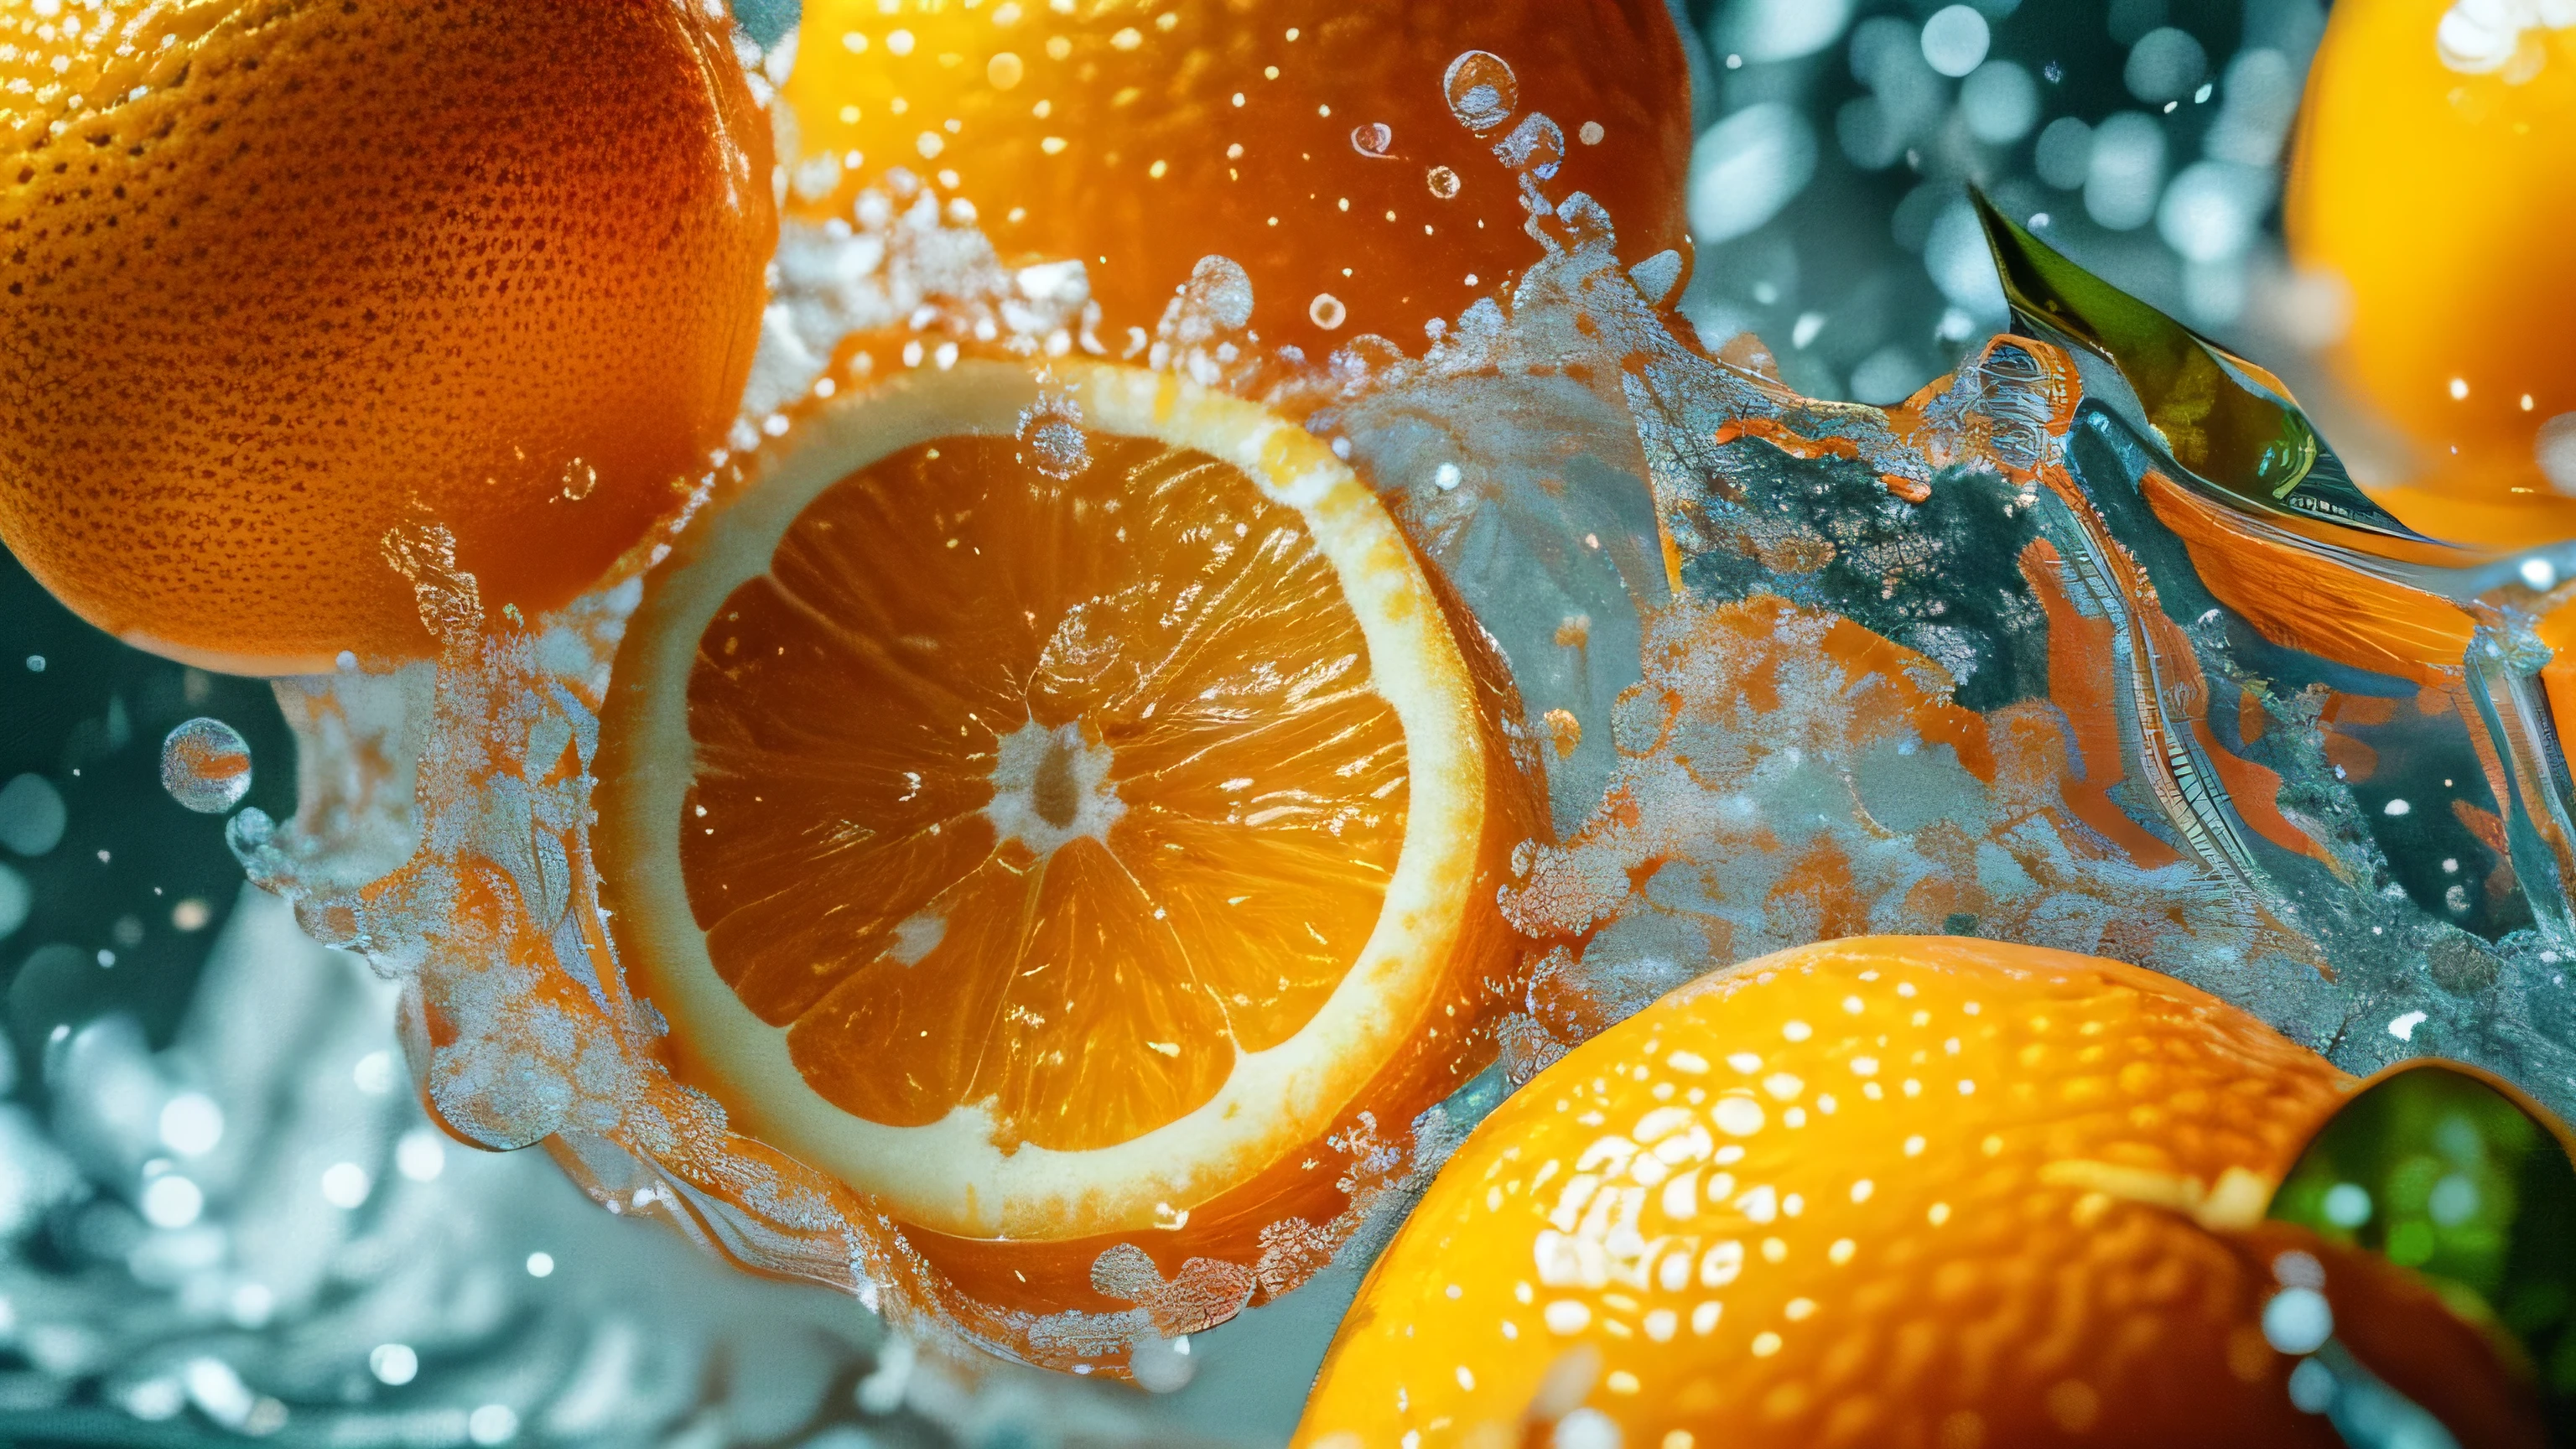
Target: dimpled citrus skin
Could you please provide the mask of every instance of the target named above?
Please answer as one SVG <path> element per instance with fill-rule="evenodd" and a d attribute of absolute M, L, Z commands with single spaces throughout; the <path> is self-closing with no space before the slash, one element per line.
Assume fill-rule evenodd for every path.
<path fill-rule="evenodd" d="M 2442 509 L 2444 496 L 2493 505 L 2551 491 L 2534 458 L 2535 434 L 2549 418 L 2576 411 L 2576 270 L 2567 266 L 2568 237 L 2576 225 L 2576 28 L 2523 30 L 2524 58 L 2498 72 L 2471 75 L 2445 65 L 2435 38 L 2453 0 L 2378 0 L 2334 7 L 2310 75 L 2283 207 L 2292 256 L 2303 266 L 2337 275 L 2351 289 L 2349 331 L 2330 355 L 2343 377 L 2416 442 L 2418 477 L 2391 505 L 2424 527 L 2515 544 L 2566 535 L 2576 523 L 2562 510 L 2510 524 Z"/>
<path fill-rule="evenodd" d="M 1562 130 L 1563 166 L 1544 186 L 1551 200 L 1584 190 L 1608 209 L 1626 262 L 1689 246 L 1683 205 L 1692 108 L 1684 52 L 1662 0 L 1481 0 L 1477 3 L 1403 4 L 1374 0 L 1019 0 L 809 0 L 800 26 L 798 64 L 785 89 L 807 157 L 829 157 L 797 171 L 791 211 L 844 216 L 857 189 L 900 165 L 969 200 L 1006 261 L 1080 258 L 1103 310 L 1102 341 L 1120 351 L 1128 326 L 1150 330 L 1199 257 L 1220 253 L 1243 265 L 1254 286 L 1253 330 L 1319 358 L 1357 334 L 1378 333 L 1418 349 L 1426 320 L 1450 317 L 1540 256 L 1514 176 L 1491 152 L 1527 115 L 1542 112 Z M 1453 57 L 1477 48 L 1501 56 L 1517 76 L 1516 98 L 1479 135 L 1453 116 L 1442 85 Z M 1436 167 L 1455 176 L 1454 195 L 1434 194 Z"/>
<path fill-rule="evenodd" d="M 552 608 L 598 579 L 720 447 L 751 359 L 774 232 L 767 133 L 719 23 L 673 0 L 251 0 L 200 5 L 0 1 L 0 537 L 53 593 L 101 628 L 189 661 L 266 673 L 325 665 L 342 649 L 373 657 L 421 656 L 434 646 L 381 542 L 398 523 L 444 524 L 490 607 Z"/>
<path fill-rule="evenodd" d="M 2239 1010 L 2145 970 L 2064 953 L 1955 938 L 1887 937 L 1803 947 L 1706 977 L 1578 1048 L 1507 1101 L 1453 1157 L 1366 1283 L 1327 1360 L 1296 1442 L 1324 1444 L 1515 1443 L 1532 1397 L 1551 1379 L 1549 1414 L 1586 1406 L 1618 1422 L 1625 1445 L 1819 1449 L 1858 1444 L 1961 1449 L 2055 1443 L 2333 1445 L 2332 1432 L 2288 1403 L 2290 1364 L 2261 1338 L 2262 1264 L 2195 1220 L 2247 1225 L 2349 1081 Z"/>

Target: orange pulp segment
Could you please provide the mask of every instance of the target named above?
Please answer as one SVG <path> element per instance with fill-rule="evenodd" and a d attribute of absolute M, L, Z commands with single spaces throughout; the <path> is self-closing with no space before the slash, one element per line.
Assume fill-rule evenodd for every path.
<path fill-rule="evenodd" d="M 1045 394 L 1020 366 L 971 360 L 818 410 L 752 483 L 655 576 L 617 666 L 603 771 L 603 866 L 646 991 L 672 1017 L 684 1069 L 762 1136 L 894 1204 L 907 1221 L 964 1237 L 1062 1238 L 1178 1222 L 1308 1144 L 1421 1032 L 1463 1040 L 1467 1023 L 1431 1015 L 1453 972 L 1491 964 L 1450 960 L 1471 916 L 1491 912 L 1484 756 L 1474 688 L 1430 582 L 1375 496 L 1313 437 L 1256 407 L 1131 368 L 1063 365 Z"/>

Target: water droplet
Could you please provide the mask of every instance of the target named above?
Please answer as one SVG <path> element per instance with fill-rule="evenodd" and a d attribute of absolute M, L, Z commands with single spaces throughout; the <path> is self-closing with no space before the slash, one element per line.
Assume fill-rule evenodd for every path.
<path fill-rule="evenodd" d="M 248 744 L 232 726 L 214 718 L 197 717 L 175 728 L 165 740 L 160 773 L 165 790 L 181 805 L 197 813 L 222 814 L 238 804 L 252 783 L 252 764 Z"/>
<path fill-rule="evenodd" d="M 1517 110 L 1518 88 L 1516 75 L 1505 60 L 1489 52 L 1471 49 L 1452 60 L 1444 76 L 1444 91 L 1454 116 L 1463 126 L 1480 133 L 1497 128 Z"/>
<path fill-rule="evenodd" d="M 1355 150 L 1366 157 L 1381 158 L 1388 156 L 1392 143 L 1392 130 L 1385 122 L 1373 122 L 1354 127 L 1351 133 L 1351 142 Z"/>
<path fill-rule="evenodd" d="M 1309 319 L 1318 327 L 1326 331 L 1337 330 L 1347 318 L 1346 306 L 1330 292 L 1316 294 L 1309 305 Z"/>
<path fill-rule="evenodd" d="M 1071 398 L 1046 396 L 1022 413 L 1017 435 L 1021 461 L 1054 478 L 1067 480 L 1091 465 L 1087 434 L 1082 429 L 1080 408 Z"/>
<path fill-rule="evenodd" d="M 1446 166 L 1432 166 L 1427 173 L 1427 183 L 1430 193 L 1436 198 L 1444 200 L 1454 198 L 1460 190 L 1460 179 L 1455 171 Z"/>

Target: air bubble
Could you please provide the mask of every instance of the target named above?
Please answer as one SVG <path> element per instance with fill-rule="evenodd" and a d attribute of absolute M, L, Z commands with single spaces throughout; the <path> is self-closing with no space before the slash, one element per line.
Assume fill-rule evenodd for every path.
<path fill-rule="evenodd" d="M 1490 52 L 1470 50 L 1454 58 L 1444 75 L 1444 91 L 1454 117 L 1471 131 L 1482 133 L 1500 126 L 1517 110 L 1518 92 L 1517 77 L 1507 62 Z"/>
<path fill-rule="evenodd" d="M 1435 198 L 1445 200 L 1453 198 L 1459 193 L 1461 183 L 1456 171 L 1446 166 L 1434 166 L 1428 169 L 1426 178 L 1429 191 Z"/>
<path fill-rule="evenodd" d="M 252 783 L 252 764 L 247 743 L 233 727 L 214 718 L 198 717 L 179 725 L 165 740 L 161 764 L 161 780 L 168 795 L 189 810 L 207 814 L 222 814 L 240 802 Z"/>
<path fill-rule="evenodd" d="M 1351 137 L 1352 147 L 1362 155 L 1374 158 L 1384 158 L 1389 155 L 1392 144 L 1392 130 L 1385 122 L 1371 122 L 1352 128 Z"/>
<path fill-rule="evenodd" d="M 1079 406 L 1070 397 L 1044 397 L 1022 413 L 1017 434 L 1021 461 L 1054 479 L 1069 479 L 1090 466 L 1091 460 Z"/>
<path fill-rule="evenodd" d="M 1310 319 L 1317 327 L 1327 331 L 1337 330 L 1346 319 L 1347 309 L 1340 299 L 1328 292 L 1317 294 L 1310 303 L 1308 311 Z"/>

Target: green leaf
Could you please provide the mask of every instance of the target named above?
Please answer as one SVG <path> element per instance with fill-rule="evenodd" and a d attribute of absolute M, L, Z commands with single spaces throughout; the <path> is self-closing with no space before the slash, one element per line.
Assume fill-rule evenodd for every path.
<path fill-rule="evenodd" d="M 2398 1065 L 2366 1085 L 2318 1131 L 2274 1197 L 2269 1217 L 2303 1225 L 2330 1241 L 2373 1252 L 2428 1279 L 2455 1313 L 2487 1328 L 2531 1372 L 2554 1443 L 2576 1443 L 2576 1172 L 2565 1127 L 2513 1087 L 2469 1067 L 2422 1059 Z"/>
<path fill-rule="evenodd" d="M 2233 505 L 2259 513 L 2295 515 L 2407 540 L 2424 539 L 2361 491 L 2277 378 L 2087 271 L 1999 212 L 1982 193 L 1971 190 L 2017 327 L 2037 337 L 2091 352 L 2114 367 L 2135 399 L 2102 399 L 2144 436 L 2159 443 L 2178 470 L 2203 483 Z"/>

